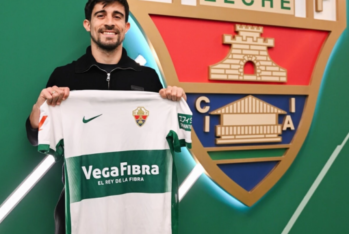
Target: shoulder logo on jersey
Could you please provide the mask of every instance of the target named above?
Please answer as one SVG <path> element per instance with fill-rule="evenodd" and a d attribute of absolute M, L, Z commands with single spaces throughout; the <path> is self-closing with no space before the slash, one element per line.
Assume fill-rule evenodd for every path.
<path fill-rule="evenodd" d="M 39 127 L 38 128 L 40 132 L 42 129 L 42 127 L 46 120 L 48 116 L 43 116 L 40 121 L 39 123 Z"/>
<path fill-rule="evenodd" d="M 137 107 L 137 109 L 132 112 L 133 115 L 138 126 L 142 127 L 145 123 L 149 115 L 149 111 L 147 110 L 143 107 Z"/>
<path fill-rule="evenodd" d="M 83 117 L 83 123 L 87 123 L 101 116 L 103 114 L 100 114 L 100 115 L 93 117 L 89 119 L 85 119 L 85 117 Z"/>
<path fill-rule="evenodd" d="M 184 129 L 186 131 L 191 131 L 192 125 L 192 116 L 190 115 L 182 114 L 178 114 L 178 118 L 179 124 L 180 129 Z"/>

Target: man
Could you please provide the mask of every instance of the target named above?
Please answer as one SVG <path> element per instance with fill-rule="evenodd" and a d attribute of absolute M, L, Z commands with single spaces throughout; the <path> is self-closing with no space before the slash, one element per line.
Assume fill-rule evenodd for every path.
<path fill-rule="evenodd" d="M 56 68 L 52 74 L 47 84 L 46 88 L 42 90 L 38 98 L 26 123 L 27 133 L 28 138 L 32 145 L 38 145 L 38 132 L 40 112 L 40 107 L 46 100 L 49 105 L 54 106 L 59 105 L 68 98 L 70 90 L 131 90 L 159 92 L 161 97 L 177 101 L 186 96 L 182 88 L 174 87 L 169 87 L 163 89 L 156 73 L 153 69 L 140 66 L 127 56 L 127 51 L 123 49 L 122 44 L 126 34 L 130 27 L 128 20 L 129 14 L 129 7 L 126 0 L 89 0 L 86 5 L 85 10 L 85 19 L 83 25 L 87 32 L 89 32 L 91 37 L 91 47 L 87 48 L 86 54 L 77 60 L 65 66 Z M 60 234 L 65 233 L 64 215 L 64 190 L 63 190 L 56 208 L 55 214 L 56 234 Z"/>

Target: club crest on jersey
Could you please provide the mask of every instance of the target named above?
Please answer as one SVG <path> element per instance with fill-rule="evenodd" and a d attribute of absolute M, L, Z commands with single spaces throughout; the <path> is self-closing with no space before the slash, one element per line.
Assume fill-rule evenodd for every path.
<path fill-rule="evenodd" d="M 158 0 L 143 1 L 137 0 L 128 0 L 133 14 L 141 25 L 156 54 L 167 85 L 181 87 L 186 91 L 188 104 L 193 114 L 192 130 L 192 148 L 193 156 L 204 168 L 207 174 L 222 188 L 246 205 L 251 206 L 264 196 L 281 178 L 293 163 L 309 131 L 324 71 L 331 52 L 337 40 L 345 28 L 346 12 L 345 1 L 333 1 L 339 5 L 324 9 L 322 1 L 303 1 L 304 5 L 299 5 L 301 1 L 227 1 L 209 0 L 169 1 L 165 4 Z M 324 15 L 336 17 L 326 19 Z M 311 11 L 315 14 L 304 14 Z M 192 13 L 195 8 L 195 17 Z"/>
<path fill-rule="evenodd" d="M 133 115 L 138 126 L 142 127 L 145 123 L 149 115 L 149 111 L 147 110 L 143 107 L 137 107 L 137 109 L 133 111 Z"/>

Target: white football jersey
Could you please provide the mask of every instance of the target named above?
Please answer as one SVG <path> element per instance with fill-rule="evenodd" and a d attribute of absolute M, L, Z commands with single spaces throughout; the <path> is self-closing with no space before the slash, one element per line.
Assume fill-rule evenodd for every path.
<path fill-rule="evenodd" d="M 54 107 L 48 106 L 45 102 L 40 109 L 39 144 L 38 148 L 40 152 L 53 154 L 57 158 L 64 157 L 65 164 L 66 234 L 168 234 L 177 233 L 178 197 L 177 193 L 178 189 L 176 171 L 173 161 L 173 152 L 180 152 L 182 147 L 191 148 L 191 131 L 192 113 L 184 100 L 177 102 L 162 99 L 158 93 L 127 91 L 73 91 L 67 100 L 59 106 Z"/>

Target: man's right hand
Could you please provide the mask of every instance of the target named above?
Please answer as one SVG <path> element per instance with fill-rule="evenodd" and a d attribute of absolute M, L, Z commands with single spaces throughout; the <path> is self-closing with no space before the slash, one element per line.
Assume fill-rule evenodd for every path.
<path fill-rule="evenodd" d="M 30 121 L 32 128 L 38 128 L 40 115 L 40 107 L 46 100 L 48 105 L 53 106 L 60 105 L 62 101 L 66 100 L 68 98 L 70 91 L 70 89 L 66 87 L 61 87 L 53 86 L 42 90 L 38 98 L 36 103 L 34 105 L 32 111 L 30 115 Z"/>
<path fill-rule="evenodd" d="M 62 101 L 66 100 L 67 99 L 69 95 L 70 89 L 66 87 L 62 87 L 52 86 L 54 87 L 49 87 L 45 89 L 42 90 L 37 101 L 35 105 L 37 105 L 39 108 L 46 100 L 48 105 L 53 106 L 60 105 Z"/>

